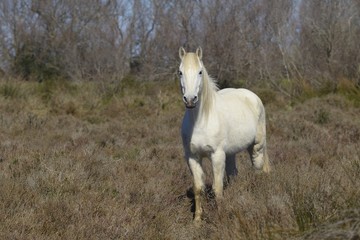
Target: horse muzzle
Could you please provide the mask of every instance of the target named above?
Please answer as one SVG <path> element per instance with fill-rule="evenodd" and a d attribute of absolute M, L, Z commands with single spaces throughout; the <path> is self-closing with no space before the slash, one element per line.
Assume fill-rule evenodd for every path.
<path fill-rule="evenodd" d="M 186 108 L 195 108 L 196 106 L 197 101 L 198 103 L 198 98 L 197 96 L 191 97 L 189 97 L 183 96 L 183 100 L 185 104 Z"/>
<path fill-rule="evenodd" d="M 185 104 L 186 108 L 191 109 L 196 107 L 196 104 L 192 103 L 193 104 Z"/>

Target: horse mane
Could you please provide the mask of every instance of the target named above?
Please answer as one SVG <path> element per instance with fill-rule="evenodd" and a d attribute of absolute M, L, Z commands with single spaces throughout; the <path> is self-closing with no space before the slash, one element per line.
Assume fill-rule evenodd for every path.
<path fill-rule="evenodd" d="M 216 91 L 218 91 L 218 87 L 215 80 L 211 77 L 209 75 L 203 64 L 203 84 L 201 93 L 201 97 L 200 110 L 204 115 L 205 119 L 209 119 L 208 118 L 210 114 L 210 111 L 214 104 L 215 96 Z"/>

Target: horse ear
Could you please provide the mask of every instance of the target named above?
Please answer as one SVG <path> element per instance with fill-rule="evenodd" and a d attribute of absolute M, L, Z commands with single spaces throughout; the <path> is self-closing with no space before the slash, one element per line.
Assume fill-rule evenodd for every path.
<path fill-rule="evenodd" d="M 202 48 L 200 47 L 198 47 L 196 51 L 196 53 L 199 59 L 202 60 Z"/>
<path fill-rule="evenodd" d="M 184 55 L 185 57 L 186 52 L 184 48 L 182 47 L 180 47 L 179 50 L 179 55 L 180 59 L 183 59 Z"/>

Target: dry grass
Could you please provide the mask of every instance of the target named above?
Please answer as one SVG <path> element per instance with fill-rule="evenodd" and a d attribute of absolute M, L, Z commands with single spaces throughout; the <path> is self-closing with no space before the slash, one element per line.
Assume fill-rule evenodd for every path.
<path fill-rule="evenodd" d="M 254 173 L 246 154 L 240 154 L 238 158 L 239 174 L 225 189 L 225 197 L 218 210 L 214 200 L 208 195 L 204 209 L 205 213 L 202 225 L 197 228 L 192 224 L 192 179 L 183 158 L 179 129 L 183 111 L 182 103 L 179 97 L 177 84 L 157 82 L 124 88 L 117 84 L 73 83 L 51 83 L 7 82 L 1 81 L 0 89 L 0 239 L 291 239 L 360 239 L 360 180 L 360 110 L 357 104 L 339 95 L 330 95 L 312 99 L 290 106 L 274 94 L 267 95 L 269 99 L 267 105 L 269 154 L 272 160 L 273 172 L 269 175 Z M 210 162 L 206 161 L 205 166 L 209 176 L 207 182 L 211 184 Z M 161 86 L 158 91 L 154 85 Z"/>

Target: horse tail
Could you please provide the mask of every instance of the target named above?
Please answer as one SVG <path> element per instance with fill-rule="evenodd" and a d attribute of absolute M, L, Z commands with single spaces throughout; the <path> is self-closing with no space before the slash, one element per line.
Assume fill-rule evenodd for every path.
<path fill-rule="evenodd" d="M 248 149 L 251 157 L 251 159 L 255 168 L 267 173 L 270 172 L 270 163 L 269 158 L 267 153 L 266 138 L 266 122 L 265 109 L 259 97 L 258 99 L 259 115 L 258 117 L 257 130 L 255 138 L 254 145 L 252 146 Z"/>
<path fill-rule="evenodd" d="M 269 158 L 267 152 L 266 146 L 264 147 L 263 158 L 264 162 L 263 165 L 263 169 L 262 167 L 263 172 L 268 173 L 271 171 L 270 163 Z"/>
<path fill-rule="evenodd" d="M 271 171 L 270 161 L 268 156 L 267 149 L 266 139 L 267 135 L 266 126 L 266 117 L 265 108 L 260 98 L 259 97 L 261 108 L 260 124 L 262 125 L 263 137 L 263 166 L 262 168 L 263 172 L 268 173 Z"/>

